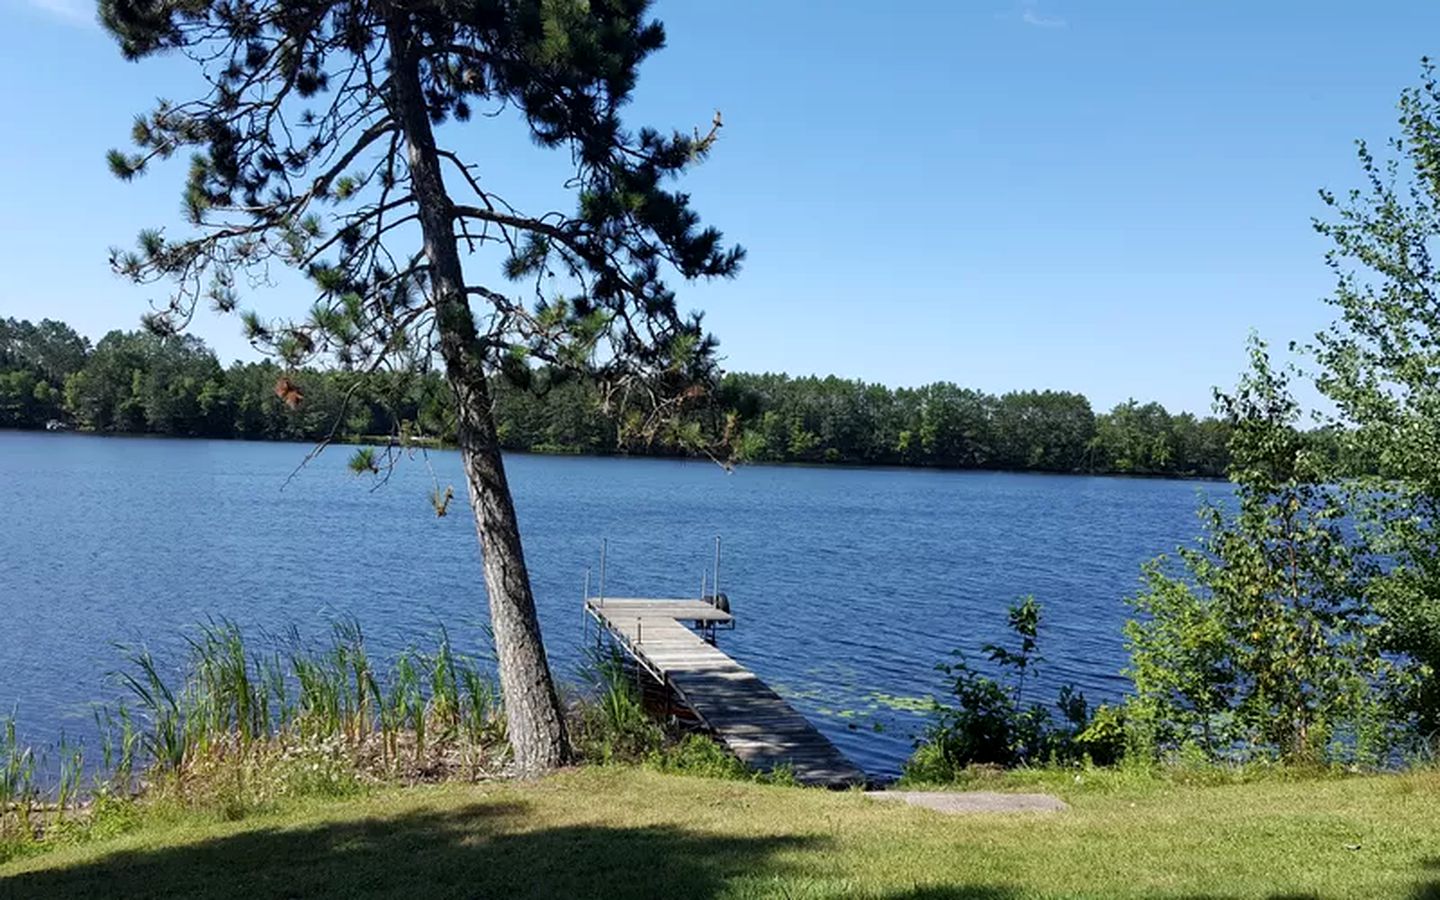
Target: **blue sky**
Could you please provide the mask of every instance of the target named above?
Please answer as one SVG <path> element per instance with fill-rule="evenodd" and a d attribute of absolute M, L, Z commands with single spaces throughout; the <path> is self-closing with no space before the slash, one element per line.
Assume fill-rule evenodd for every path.
<path fill-rule="evenodd" d="M 1083 391 L 1102 409 L 1133 396 L 1179 409 L 1208 410 L 1211 385 L 1230 385 L 1244 362 L 1243 341 L 1252 328 L 1276 344 L 1308 336 L 1329 319 L 1324 244 L 1310 229 L 1319 187 L 1347 188 L 1356 182 L 1353 139 L 1380 142 L 1392 132 L 1397 93 L 1416 80 L 1421 55 L 1440 54 L 1440 3 L 1204 3 L 984 0 L 895 4 L 660 1 L 671 44 L 644 68 L 631 120 L 688 130 L 722 109 L 726 126 L 714 156 L 686 181 L 702 214 L 750 251 L 739 280 L 684 289 L 685 306 L 704 309 L 731 369 L 836 374 L 901 386 L 944 379 L 992 391 L 1050 387 Z M 0 316 L 65 318 L 91 336 L 134 324 L 156 290 L 127 286 L 108 273 L 106 251 L 147 225 L 178 224 L 179 171 L 163 169 L 129 186 L 111 179 L 102 160 L 107 148 L 123 145 L 131 118 L 159 96 L 184 97 L 195 76 L 179 62 L 124 63 L 81 0 L 1 0 L 0 72 L 7 126 L 0 153 L 4 238 L 0 243 Z M 514 200 L 549 202 L 562 168 L 504 123 L 479 120 L 465 140 Z M 233 320 L 201 315 L 194 328 L 225 360 L 251 356 Z M 249 291 L 246 302 L 270 314 L 301 310 L 309 301 L 298 284 Z"/>

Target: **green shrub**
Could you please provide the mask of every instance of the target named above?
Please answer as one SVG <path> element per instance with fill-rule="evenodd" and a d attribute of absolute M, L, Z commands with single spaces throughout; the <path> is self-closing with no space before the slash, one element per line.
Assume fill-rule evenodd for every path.
<path fill-rule="evenodd" d="M 904 766 L 903 773 L 903 781 L 916 784 L 946 784 L 956 780 L 958 774 L 956 765 L 939 741 L 932 739 L 919 744 Z"/>
<path fill-rule="evenodd" d="M 105 840 L 134 830 L 139 827 L 141 817 L 135 801 L 131 798 L 117 795 L 107 790 L 100 790 L 92 797 L 86 837 L 91 840 Z"/>
<path fill-rule="evenodd" d="M 1096 708 L 1085 727 L 1074 738 L 1075 748 L 1086 758 L 1096 765 L 1107 766 L 1116 764 L 1125 754 L 1130 739 L 1123 707 L 1103 704 Z"/>
<path fill-rule="evenodd" d="M 1015 649 L 989 643 L 981 649 L 992 665 L 1009 676 L 1002 681 L 980 673 L 957 651 L 957 661 L 936 667 L 950 678 L 955 705 L 935 704 L 933 724 L 905 768 L 905 778 L 910 781 L 940 783 L 954 780 L 971 766 L 1010 767 L 1035 763 L 1079 760 L 1088 750 L 1079 740 L 1091 723 L 1085 696 L 1068 685 L 1062 688 L 1053 706 L 1060 715 L 1058 722 L 1046 705 L 1026 701 L 1026 691 L 1042 658 L 1039 653 L 1039 629 L 1043 607 L 1032 597 L 1026 597 L 1009 607 L 1008 624 L 1019 640 Z M 1105 743 L 1099 731 L 1092 735 L 1093 751 L 1117 760 L 1123 750 L 1123 741 Z"/>
<path fill-rule="evenodd" d="M 751 779 L 756 774 L 716 741 L 704 735 L 687 734 L 677 742 L 651 752 L 646 761 L 646 766 L 661 772 L 723 779 L 744 780 Z"/>

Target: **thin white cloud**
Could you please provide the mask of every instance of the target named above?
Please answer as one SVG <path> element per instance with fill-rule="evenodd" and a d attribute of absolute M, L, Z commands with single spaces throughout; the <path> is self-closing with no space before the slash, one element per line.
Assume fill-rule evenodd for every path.
<path fill-rule="evenodd" d="M 1069 25 L 1066 19 L 1056 16 L 1043 15 L 1032 8 L 1026 8 L 1022 14 L 1022 21 L 1028 25 L 1043 28 L 1064 28 Z"/>
<path fill-rule="evenodd" d="M 71 24 L 88 26 L 95 24 L 95 5 L 93 0 L 24 0 L 32 7 Z"/>

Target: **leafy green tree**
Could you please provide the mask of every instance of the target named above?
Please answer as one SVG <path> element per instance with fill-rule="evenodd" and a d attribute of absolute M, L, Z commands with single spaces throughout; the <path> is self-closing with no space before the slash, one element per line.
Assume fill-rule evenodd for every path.
<path fill-rule="evenodd" d="M 15 428 L 32 427 L 40 416 L 37 389 L 46 383 L 39 380 L 34 373 L 27 370 L 18 370 L 9 372 L 0 373 L 0 427 L 11 427 Z"/>
<path fill-rule="evenodd" d="M 1317 385 L 1338 409 L 1342 455 L 1365 462 L 1352 494 L 1372 550 L 1388 562 L 1368 586 L 1368 595 L 1383 620 L 1385 645 L 1410 663 L 1409 707 L 1423 733 L 1440 740 L 1440 296 L 1434 249 L 1440 234 L 1440 94 L 1433 65 L 1426 59 L 1419 84 L 1401 93 L 1397 136 L 1389 140 L 1390 158 L 1380 160 L 1363 141 L 1357 146 L 1363 185 L 1344 194 L 1321 192 L 1332 217 L 1315 225 L 1333 244 L 1326 258 L 1337 279 L 1331 302 L 1339 316 L 1311 348 L 1318 366 Z"/>
<path fill-rule="evenodd" d="M 979 392 L 961 388 L 947 382 L 940 382 L 922 389 L 918 435 L 924 459 L 932 465 L 967 468 L 984 467 L 991 458 L 991 433 L 994 401 Z"/>
<path fill-rule="evenodd" d="M 222 370 L 212 352 L 198 339 L 190 335 L 160 337 L 138 333 L 135 337 L 141 343 L 143 380 L 138 399 L 143 407 L 147 430 L 159 434 L 204 435 L 208 433 L 208 413 L 202 408 L 201 395 L 206 386 L 222 376 Z"/>
<path fill-rule="evenodd" d="M 62 385 L 68 376 L 82 367 L 90 349 L 89 342 L 63 322 L 47 319 L 34 323 L 24 320 L 7 319 L 0 322 L 0 368 L 28 368 L 53 385 Z"/>
<path fill-rule="evenodd" d="M 1146 589 L 1132 601 L 1138 616 L 1126 626 L 1136 695 L 1130 720 L 1161 748 L 1196 747 L 1213 759 L 1238 750 L 1296 761 L 1376 753 L 1377 689 L 1387 676 L 1368 606 L 1360 598 L 1367 566 L 1344 534 L 1345 499 L 1333 485 L 1332 472 L 1308 450 L 1305 438 L 1295 426 L 1300 414 L 1284 373 L 1273 370 L 1264 344 L 1255 339 L 1251 347 L 1252 368 L 1233 395 L 1218 395 L 1216 403 L 1232 426 L 1230 474 L 1238 507 L 1233 513 L 1212 503 L 1201 510 L 1205 533 L 1198 547 L 1179 550 L 1179 567 L 1162 559 L 1146 568 Z"/>
<path fill-rule="evenodd" d="M 234 397 L 224 380 L 224 374 L 218 370 L 218 362 L 215 372 L 203 382 L 196 397 L 199 433 L 211 437 L 229 437 L 233 435 L 234 412 Z"/>
<path fill-rule="evenodd" d="M 10 318 L 0 321 L 0 427 L 38 428 L 63 415 L 63 387 L 66 379 L 83 365 L 89 350 L 89 343 L 64 323 L 47 319 L 38 323 Z"/>
<path fill-rule="evenodd" d="M 1094 438 L 1091 442 L 1091 464 L 1104 470 L 1122 473 L 1154 474 L 1170 471 L 1175 460 L 1174 423 L 1168 412 L 1158 403 L 1141 404 L 1133 399 L 1118 405 L 1107 414 L 1097 418 Z"/>
<path fill-rule="evenodd" d="M 158 230 L 142 231 L 137 251 L 114 253 L 115 269 L 140 282 L 173 278 L 178 288 L 169 305 L 146 319 L 162 335 L 182 329 L 201 303 L 235 312 L 245 270 L 268 264 L 290 265 L 309 276 L 316 298 L 309 315 L 296 321 L 243 313 L 246 334 L 293 369 L 324 355 L 357 372 L 425 366 L 437 354 L 455 399 L 456 431 L 480 544 L 515 765 L 528 774 L 563 763 L 568 751 L 561 708 L 547 664 L 492 407 L 491 375 L 502 370 L 523 381 L 532 360 L 594 373 L 606 401 L 626 407 L 627 420 L 658 429 L 713 373 L 713 346 L 697 316 L 680 315 L 666 273 L 686 279 L 732 275 L 742 258 L 714 229 L 701 229 L 686 196 L 665 186 L 710 150 L 720 122 L 704 137 L 626 129 L 621 119 L 643 61 L 665 42 L 661 24 L 647 18 L 647 0 L 100 0 L 100 17 L 130 60 L 174 52 L 200 68 L 211 90 L 185 102 L 163 101 L 134 123 L 134 152 L 111 151 L 111 170 L 126 179 L 181 151 L 193 154 L 183 197 L 190 232 L 175 240 Z M 574 211 L 530 213 L 507 201 L 469 153 L 468 124 L 478 113 L 488 129 L 519 120 L 537 144 L 569 154 Z M 289 398 L 302 393 L 289 383 L 276 386 Z"/>
<path fill-rule="evenodd" d="M 1079 394 L 1047 390 L 1012 392 L 1000 396 L 994 414 L 994 454 L 991 463 L 1001 468 L 1064 472 L 1074 471 L 1080 468 L 1094 434 L 1095 417 L 1087 399 Z"/>
<path fill-rule="evenodd" d="M 1187 412 L 1169 417 L 1169 430 L 1168 443 L 1173 450 L 1169 467 L 1158 471 L 1177 474 L 1210 477 L 1223 477 L 1229 460 L 1228 445 L 1230 435 L 1227 423 L 1211 416 L 1202 420 Z"/>
<path fill-rule="evenodd" d="M 99 341 L 83 368 L 69 377 L 65 385 L 65 407 L 82 426 L 97 430 L 144 431 L 144 418 L 143 404 L 138 394 L 143 391 L 143 374 L 146 364 L 145 337 L 116 330 L 108 333 Z"/>
<path fill-rule="evenodd" d="M 1198 582 L 1200 573 L 1209 574 L 1209 561 L 1202 551 L 1181 551 L 1182 560 L 1197 573 L 1193 580 L 1178 572 L 1165 557 L 1143 565 L 1144 590 L 1130 602 L 1138 616 L 1127 623 L 1125 634 L 1131 662 L 1125 673 L 1134 681 L 1136 694 L 1129 707 L 1130 721 L 1145 747 L 1160 749 L 1197 746 L 1208 759 L 1220 758 L 1239 741 L 1241 732 L 1234 719 L 1234 695 L 1240 678 L 1231 649 L 1227 609 Z M 1218 513 L 1208 508 L 1201 513 L 1208 529 Z"/>
<path fill-rule="evenodd" d="M 1117 472 L 1221 476 L 1227 460 L 1227 426 L 1218 419 L 1169 414 L 1160 404 L 1129 403 L 1097 418 L 1084 396 L 1063 392 L 1013 392 L 1001 398 L 946 382 L 896 390 L 838 378 L 792 378 L 782 375 L 728 373 L 717 396 L 721 404 L 733 412 L 740 458 L 749 460 L 865 463 L 1018 470 Z M 712 433 L 728 428 L 724 419 L 705 423 Z"/>
<path fill-rule="evenodd" d="M 223 374 L 212 352 L 195 336 L 158 336 L 151 333 L 114 331 L 103 337 L 81 367 L 65 381 L 65 408 L 85 427 L 103 431 L 146 432 L 191 436 L 200 435 L 221 436 L 230 433 L 227 418 L 214 407 Z"/>

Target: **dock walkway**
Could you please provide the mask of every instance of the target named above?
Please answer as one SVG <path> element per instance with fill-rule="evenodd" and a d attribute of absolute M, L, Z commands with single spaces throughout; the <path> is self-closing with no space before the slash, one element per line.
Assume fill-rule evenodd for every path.
<path fill-rule="evenodd" d="M 838 787 L 866 783 L 865 774 L 846 759 L 830 741 L 764 682 L 684 623 L 703 627 L 733 624 L 733 616 L 705 601 L 689 599 L 607 598 L 587 598 L 584 608 L 638 664 L 660 683 L 667 685 L 736 756 L 751 767 L 765 771 L 788 765 L 800 783 Z"/>

